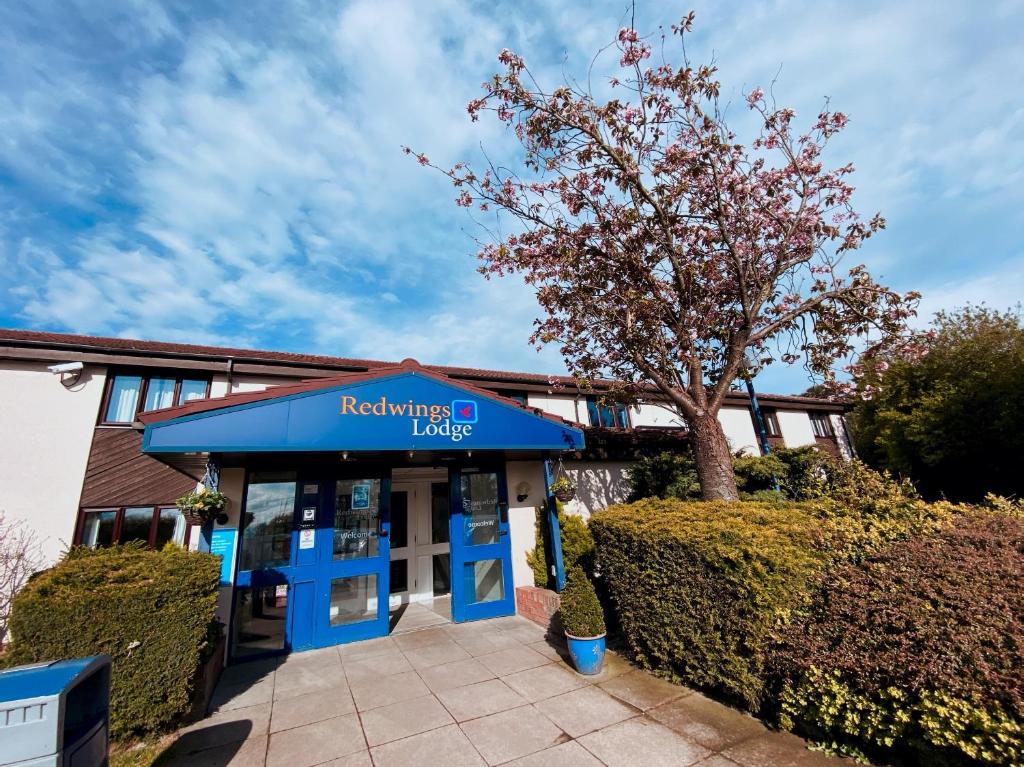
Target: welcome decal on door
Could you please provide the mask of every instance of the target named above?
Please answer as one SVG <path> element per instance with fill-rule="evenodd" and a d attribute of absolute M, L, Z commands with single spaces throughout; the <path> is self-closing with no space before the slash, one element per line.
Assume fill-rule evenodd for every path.
<path fill-rule="evenodd" d="M 456 399 L 447 404 L 427 404 L 413 400 L 401 401 L 389 400 L 386 394 L 375 400 L 359 400 L 356 396 L 342 395 L 340 415 L 366 417 L 409 418 L 412 436 L 442 437 L 456 443 L 472 435 L 474 425 L 478 419 L 478 406 L 476 400 Z"/>

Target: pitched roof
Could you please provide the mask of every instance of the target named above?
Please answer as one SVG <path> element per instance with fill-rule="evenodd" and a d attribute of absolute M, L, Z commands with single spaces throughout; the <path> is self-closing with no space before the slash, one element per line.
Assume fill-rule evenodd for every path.
<path fill-rule="evenodd" d="M 116 353 L 143 356 L 200 359 L 300 366 L 355 373 L 397 367 L 400 362 L 287 352 L 84 335 L 31 330 L 0 328 L 0 344 L 9 343 L 19 346 L 32 346 L 81 352 Z M 425 365 L 424 369 L 456 379 L 472 379 L 513 386 L 518 383 L 576 389 L 578 384 L 572 376 L 562 374 L 556 375 L 457 366 Z M 767 404 L 791 404 L 836 410 L 844 407 L 843 403 L 812 397 L 763 393 L 757 395 Z M 729 399 L 735 402 L 749 400 L 744 391 L 729 392 Z M 594 389 L 608 388 L 611 382 L 594 381 Z"/>
<path fill-rule="evenodd" d="M 524 404 L 518 401 L 426 368 L 414 359 L 407 358 L 400 363 L 363 372 L 343 373 L 336 376 L 305 380 L 297 383 L 271 387 L 259 391 L 241 392 L 210 399 L 196 399 L 180 405 L 141 413 L 138 420 L 147 425 L 197 413 L 218 410 L 244 404 L 359 383 L 411 372 L 463 389 L 469 393 L 517 408 L 560 424 L 582 429 L 584 425 L 573 422 L 551 413 Z"/>

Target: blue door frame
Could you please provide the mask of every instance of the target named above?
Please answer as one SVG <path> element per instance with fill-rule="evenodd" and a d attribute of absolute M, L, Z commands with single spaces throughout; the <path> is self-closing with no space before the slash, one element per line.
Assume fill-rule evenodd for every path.
<path fill-rule="evenodd" d="M 289 558 L 288 563 L 257 570 L 239 570 L 235 580 L 233 609 L 241 590 L 286 586 L 287 600 L 283 647 L 260 653 L 245 653 L 246 660 L 388 635 L 388 623 L 390 504 L 390 476 L 375 472 L 373 477 L 357 479 L 346 477 L 325 479 L 297 476 Z M 366 534 L 361 536 L 349 535 L 347 550 L 358 555 L 350 558 L 335 558 L 335 517 L 338 487 L 377 484 L 378 513 L 372 527 L 345 532 Z M 332 621 L 332 586 L 337 582 L 360 578 L 372 581 L 376 592 L 375 611 L 365 619 L 352 622 Z M 243 546 L 245 513 L 244 501 L 237 546 Z M 377 548 L 373 555 L 359 554 L 360 546 Z M 245 496 L 248 501 L 249 479 L 247 475 Z M 374 597 L 368 596 L 367 602 L 373 607 Z M 345 596 L 343 586 L 338 596 Z M 241 565 L 241 548 L 237 559 Z"/>
<path fill-rule="evenodd" d="M 452 602 L 452 615 L 455 623 L 515 614 L 515 600 L 509 532 L 507 486 L 504 462 L 474 468 L 450 468 L 451 507 L 450 532 Z"/>

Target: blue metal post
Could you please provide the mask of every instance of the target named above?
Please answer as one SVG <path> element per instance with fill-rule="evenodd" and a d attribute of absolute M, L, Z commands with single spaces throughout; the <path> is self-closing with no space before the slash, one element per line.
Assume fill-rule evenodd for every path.
<path fill-rule="evenodd" d="M 557 500 L 550 489 L 553 479 L 551 461 L 545 454 L 544 469 L 545 495 L 552 555 L 554 562 L 554 576 L 556 591 L 561 592 L 565 585 L 565 574 L 557 507 Z"/>

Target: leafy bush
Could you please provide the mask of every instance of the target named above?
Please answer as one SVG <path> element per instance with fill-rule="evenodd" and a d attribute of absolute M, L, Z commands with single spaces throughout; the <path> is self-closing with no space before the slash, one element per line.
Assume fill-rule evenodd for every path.
<path fill-rule="evenodd" d="M 637 460 L 629 469 L 629 480 L 631 487 L 630 502 L 645 498 L 665 498 L 696 499 L 701 496 L 694 458 L 689 451 L 681 453 L 664 452 Z"/>
<path fill-rule="evenodd" d="M 560 528 L 564 568 L 567 573 L 574 567 L 579 566 L 588 574 L 593 574 L 595 545 L 586 521 L 579 515 L 563 513 L 560 502 L 558 516 Z M 527 561 L 533 571 L 535 585 L 544 588 L 548 586 L 551 570 L 551 563 L 549 559 L 549 528 L 546 509 L 540 508 L 537 512 L 537 523 L 535 529 L 535 548 L 526 554 Z"/>
<path fill-rule="evenodd" d="M 807 616 L 785 630 L 774 665 L 781 683 L 782 723 L 831 744 L 836 749 L 856 753 L 862 745 L 883 750 L 882 757 L 902 764 L 912 758 L 921 763 L 1021 764 L 1024 759 L 1024 578 L 1024 520 L 997 514 L 981 514 L 963 519 L 935 535 L 897 543 L 861 564 L 837 571 L 811 601 Z"/>
<path fill-rule="evenodd" d="M 14 641 L 3 661 L 10 665 L 106 653 L 112 655 L 111 736 L 119 738 L 166 729 L 189 711 L 199 670 L 213 648 L 220 630 L 214 619 L 219 583 L 219 558 L 213 555 L 188 552 L 172 546 L 158 552 L 131 544 L 99 549 L 73 548 L 59 564 L 30 581 L 15 599 L 10 625 Z"/>
<path fill-rule="evenodd" d="M 563 627 L 567 633 L 575 637 L 584 638 L 595 637 L 605 633 L 606 628 L 602 608 L 593 585 L 584 571 L 579 567 L 575 567 L 568 571 L 565 587 L 561 593 L 560 608 L 560 615 Z"/>
<path fill-rule="evenodd" d="M 690 502 L 650 499 L 627 505 L 614 506 L 591 517 L 590 528 L 597 545 L 598 563 L 626 642 L 635 658 L 648 667 L 663 670 L 698 686 L 715 689 L 755 710 L 762 701 L 767 653 L 775 633 L 808 598 L 812 583 L 827 558 L 814 547 L 821 524 L 814 514 L 800 507 L 750 502 Z"/>

